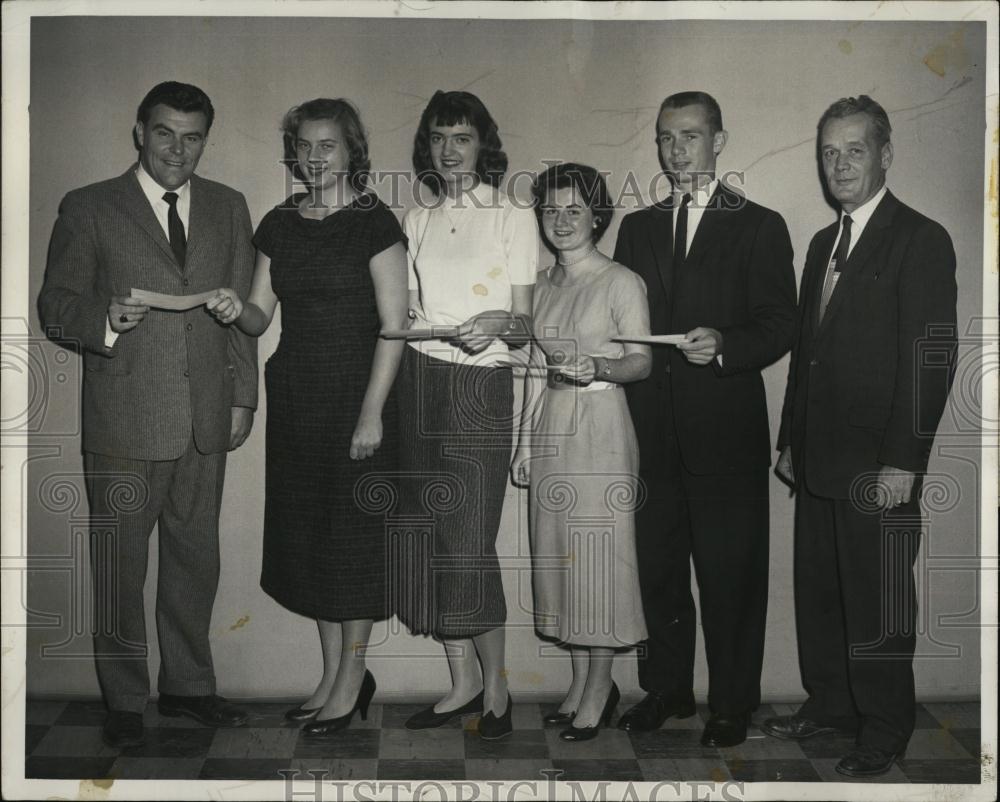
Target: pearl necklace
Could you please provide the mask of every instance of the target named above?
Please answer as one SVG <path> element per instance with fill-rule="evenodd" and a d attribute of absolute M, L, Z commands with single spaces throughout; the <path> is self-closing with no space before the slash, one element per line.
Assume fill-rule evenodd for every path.
<path fill-rule="evenodd" d="M 557 260 L 559 265 L 566 267 L 576 264 L 587 258 L 592 254 L 597 251 L 596 245 L 591 245 L 590 249 L 581 255 L 570 261 L 564 261 L 561 257 Z"/>

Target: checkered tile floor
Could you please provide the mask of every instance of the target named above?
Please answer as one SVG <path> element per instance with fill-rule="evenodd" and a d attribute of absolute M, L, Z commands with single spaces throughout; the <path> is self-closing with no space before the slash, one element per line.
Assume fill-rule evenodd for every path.
<path fill-rule="evenodd" d="M 560 741 L 556 728 L 543 728 L 541 717 L 555 705 L 515 704 L 513 715 L 514 733 L 502 741 L 486 742 L 477 736 L 475 715 L 437 729 L 411 732 L 402 725 L 421 705 L 374 704 L 365 723 L 356 717 L 350 728 L 324 740 L 307 739 L 281 717 L 290 704 L 246 704 L 251 716 L 245 728 L 212 730 L 185 718 L 161 718 L 152 702 L 145 713 L 146 743 L 141 747 L 113 751 L 100 740 L 105 711 L 101 702 L 28 701 L 26 715 L 26 778 L 207 779 L 281 779 L 278 770 L 298 769 L 305 781 L 313 781 L 305 772 L 325 772 L 324 779 L 542 780 L 541 769 L 562 770 L 561 780 L 850 781 L 833 770 L 840 757 L 850 749 L 853 738 L 838 735 L 822 736 L 800 743 L 773 740 L 752 727 L 746 743 L 730 749 L 707 749 L 698 742 L 709 711 L 699 705 L 697 716 L 684 720 L 671 719 L 658 732 L 633 734 L 606 728 L 592 741 L 576 744 Z M 917 706 L 917 727 L 904 759 L 878 781 L 893 783 L 980 783 L 980 720 L 978 703 L 930 703 Z M 753 721 L 794 712 L 793 705 L 761 705 Z"/>

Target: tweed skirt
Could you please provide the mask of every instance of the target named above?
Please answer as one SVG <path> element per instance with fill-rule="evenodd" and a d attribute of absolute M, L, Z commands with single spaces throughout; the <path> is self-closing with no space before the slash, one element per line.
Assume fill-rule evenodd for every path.
<path fill-rule="evenodd" d="M 447 639 L 470 638 L 504 625 L 507 616 L 496 545 L 511 456 L 513 424 L 513 382 L 511 369 L 458 364 L 429 356 L 407 347 L 399 379 L 400 427 L 400 502 L 390 544 L 391 590 L 396 615 L 412 632 Z"/>

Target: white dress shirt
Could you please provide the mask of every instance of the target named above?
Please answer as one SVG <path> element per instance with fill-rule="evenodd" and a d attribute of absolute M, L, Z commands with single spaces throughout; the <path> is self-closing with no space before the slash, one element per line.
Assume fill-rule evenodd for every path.
<path fill-rule="evenodd" d="M 135 173 L 140 186 L 169 242 L 169 227 L 168 222 L 169 204 L 163 199 L 163 195 L 168 191 L 158 184 L 139 163 Z M 175 191 L 178 196 L 177 211 L 186 235 L 189 229 L 190 205 L 190 180 Z M 106 320 L 105 347 L 111 349 L 119 336 L 111 327 L 110 320 Z"/>
<path fill-rule="evenodd" d="M 692 193 L 692 199 L 687 209 L 687 235 L 685 249 L 685 254 L 689 253 L 699 224 L 710 201 L 719 183 L 718 179 L 713 179 L 708 185 L 695 189 Z M 676 233 L 677 217 L 683 193 L 674 191 L 674 206 L 672 220 L 673 232 Z"/>
<path fill-rule="evenodd" d="M 835 265 L 834 261 L 838 246 L 844 229 L 843 225 L 844 217 L 849 215 L 852 222 L 851 229 L 851 237 L 848 246 L 848 258 L 853 251 L 861 236 L 868 222 L 887 191 L 887 187 L 883 185 L 881 189 L 867 201 L 852 212 L 845 212 L 842 208 L 839 220 L 839 230 L 828 259 L 828 264 L 823 283 L 821 304 L 820 308 L 821 314 L 820 321 L 824 315 L 830 299 L 833 295 L 843 270 L 844 265 Z"/>
<path fill-rule="evenodd" d="M 843 228 L 843 217 L 848 213 L 852 220 L 851 231 L 851 239 L 848 249 L 848 257 L 854 249 L 871 217 L 887 191 L 887 186 L 884 186 L 871 198 L 852 212 L 847 213 L 842 210 L 839 220 L 839 231 L 828 259 L 832 259 L 837 250 Z"/>
<path fill-rule="evenodd" d="M 719 183 L 718 179 L 713 179 L 709 184 L 697 188 L 691 193 L 692 199 L 687 208 L 687 233 L 684 255 L 689 253 L 699 224 L 710 201 Z M 684 193 L 676 191 L 673 193 L 674 203 L 672 218 L 673 235 L 676 236 L 677 216 Z M 724 363 L 720 353 L 716 358 L 720 366 Z"/>

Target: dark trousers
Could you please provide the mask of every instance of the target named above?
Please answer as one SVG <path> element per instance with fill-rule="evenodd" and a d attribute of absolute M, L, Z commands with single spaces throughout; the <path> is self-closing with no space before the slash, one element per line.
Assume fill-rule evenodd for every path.
<path fill-rule="evenodd" d="M 856 501 L 816 497 L 799 481 L 796 506 L 795 562 L 795 600 L 799 651 L 803 684 L 809 695 L 799 714 L 822 724 L 858 729 L 858 743 L 901 752 L 914 731 L 915 703 L 912 662 L 915 645 L 916 595 L 912 569 L 920 546 L 922 524 L 916 487 L 911 502 L 883 513 Z"/>
<path fill-rule="evenodd" d="M 759 705 L 767 605 L 769 520 L 768 474 L 766 468 L 750 473 L 718 475 L 695 475 L 684 469 L 673 425 L 663 428 L 660 443 L 640 443 L 641 453 L 657 450 L 656 461 L 640 458 L 640 477 L 647 487 L 647 499 L 636 515 L 638 564 L 643 605 L 649 636 L 639 660 L 639 683 L 646 692 L 689 693 L 693 685 L 696 627 L 696 611 L 691 589 L 691 561 L 695 567 L 709 675 L 709 705 L 715 714 L 747 714 Z"/>
<path fill-rule="evenodd" d="M 219 577 L 218 519 L 225 469 L 226 453 L 200 454 L 192 441 L 184 455 L 172 461 L 142 461 L 85 453 L 84 460 L 91 515 L 91 564 L 95 596 L 94 647 L 98 678 L 109 709 L 142 712 L 150 692 L 143 590 L 147 572 L 149 536 L 155 524 L 159 522 L 159 561 L 156 600 L 156 624 L 161 656 L 158 688 L 161 693 L 184 695 L 215 694 L 215 678 L 209 642 L 209 625 Z"/>

